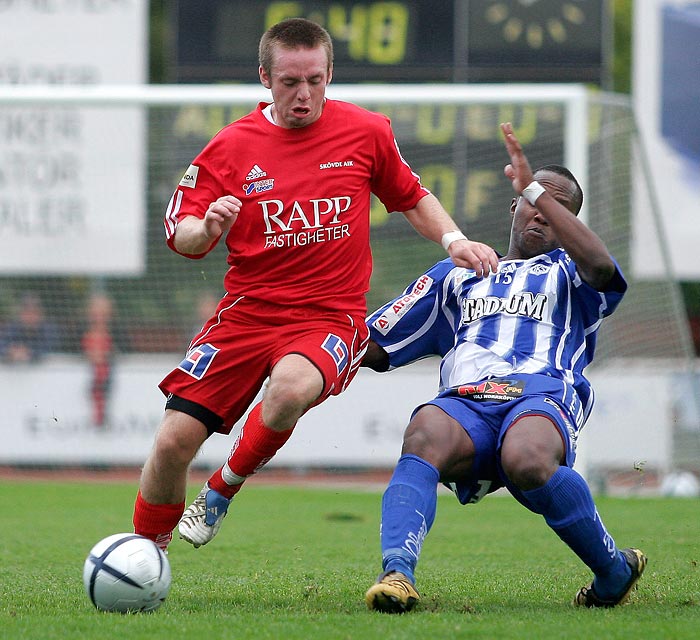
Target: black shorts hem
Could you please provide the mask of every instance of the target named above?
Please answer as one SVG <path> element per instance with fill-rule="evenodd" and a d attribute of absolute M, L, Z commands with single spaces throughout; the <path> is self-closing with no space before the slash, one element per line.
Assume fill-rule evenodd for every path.
<path fill-rule="evenodd" d="M 224 422 L 222 418 L 207 408 L 197 403 L 172 394 L 167 397 L 165 408 L 178 411 L 186 414 L 202 422 L 207 430 L 209 436 L 222 430 Z"/>

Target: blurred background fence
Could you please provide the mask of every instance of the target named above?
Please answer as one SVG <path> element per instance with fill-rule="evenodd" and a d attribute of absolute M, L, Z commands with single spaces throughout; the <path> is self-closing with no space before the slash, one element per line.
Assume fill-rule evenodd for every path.
<path fill-rule="evenodd" d="M 265 94 L 258 86 L 233 87 L 106 87 L 43 89 L 33 87 L 0 89 L 0 134 L 4 139 L 0 201 L 3 243 L 0 302 L 4 418 L 0 429 L 5 434 L 0 463 L 139 463 L 147 451 L 163 405 L 156 383 L 180 360 L 191 338 L 222 294 L 225 253 L 221 246 L 203 260 L 191 261 L 174 254 L 165 246 L 162 219 L 169 197 L 194 156 L 223 125 L 250 110 Z M 649 267 L 671 263 L 630 103 L 618 96 L 589 91 L 580 85 L 359 86 L 332 86 L 330 97 L 352 100 L 391 117 L 402 154 L 468 233 L 504 252 L 508 243 L 512 189 L 501 172 L 507 160 L 497 123 L 512 121 L 534 167 L 559 162 L 573 169 L 586 193 L 583 217 L 603 238 L 629 278 L 630 291 L 617 313 L 604 325 L 593 376 L 603 377 L 598 392 L 608 431 L 625 444 L 591 456 L 590 468 L 634 466 L 634 461 L 647 460 L 649 470 L 694 466 L 700 455 L 694 349 L 679 284 L 669 270 Z M 310 423 L 274 463 L 313 466 L 390 466 L 399 451 L 402 428 L 418 398 L 427 398 L 435 388 L 434 362 L 426 362 L 413 372 L 382 377 L 366 371 L 344 399 L 314 410 L 304 420 Z M 396 294 L 417 274 L 444 255 L 440 248 L 420 239 L 400 215 L 388 214 L 377 201 L 372 208 L 372 244 L 376 263 L 368 303 L 370 310 Z M 202 453 L 199 464 L 215 463 L 229 444 L 225 439 Z M 658 420 L 648 426 L 644 406 L 653 396 Z M 658 434 L 634 446 L 625 439 L 634 432 Z"/>

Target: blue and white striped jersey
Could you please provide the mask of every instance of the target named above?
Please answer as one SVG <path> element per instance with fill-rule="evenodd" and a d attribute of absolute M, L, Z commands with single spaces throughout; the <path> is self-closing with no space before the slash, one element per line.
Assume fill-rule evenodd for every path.
<path fill-rule="evenodd" d="M 456 267 L 449 258 L 439 262 L 407 287 L 403 294 L 374 312 L 367 320 L 371 338 L 385 349 L 390 359 L 390 369 L 433 355 L 443 356 L 440 367 L 440 390 L 493 377 L 508 377 L 519 374 L 542 374 L 561 379 L 574 387 L 587 415 L 592 405 L 593 397 L 590 385 L 582 373 L 593 358 L 597 331 L 603 318 L 611 314 L 620 302 L 627 286 L 619 267 L 606 291 L 598 292 L 581 280 L 574 263 L 562 248 L 527 260 L 500 261 L 498 272 L 483 279 L 477 278 L 472 270 Z"/>

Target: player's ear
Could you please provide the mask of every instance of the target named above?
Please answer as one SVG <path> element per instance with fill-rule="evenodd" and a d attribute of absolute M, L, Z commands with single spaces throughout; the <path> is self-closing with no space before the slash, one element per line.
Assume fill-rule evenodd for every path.
<path fill-rule="evenodd" d="M 516 207 L 517 207 L 518 197 L 514 197 L 511 202 L 510 211 L 511 217 L 513 217 L 515 213 Z"/>
<path fill-rule="evenodd" d="M 271 81 L 269 76 L 262 66 L 259 66 L 259 76 L 261 84 L 267 89 L 271 89 Z"/>

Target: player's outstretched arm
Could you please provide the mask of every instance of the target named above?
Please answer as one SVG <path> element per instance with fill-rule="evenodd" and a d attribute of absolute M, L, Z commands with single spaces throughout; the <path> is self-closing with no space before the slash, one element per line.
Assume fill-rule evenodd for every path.
<path fill-rule="evenodd" d="M 452 219 L 434 195 L 428 194 L 422 198 L 413 209 L 403 213 L 413 227 L 424 237 L 444 246 L 456 266 L 472 269 L 480 276 L 487 276 L 498 269 L 498 256 L 492 248 L 485 244 L 467 239 L 459 230 Z M 456 234 L 453 240 L 449 234 Z"/>
<path fill-rule="evenodd" d="M 552 229 L 560 243 L 576 264 L 579 273 L 584 281 L 598 290 L 604 289 L 615 273 L 615 265 L 603 241 L 573 213 L 546 191 L 536 198 L 534 205 Z M 510 123 L 503 123 L 501 126 L 506 148 L 510 157 L 510 164 L 505 166 L 504 173 L 511 181 L 514 190 L 519 196 L 534 180 L 531 168 L 520 143 L 514 133 Z"/>

